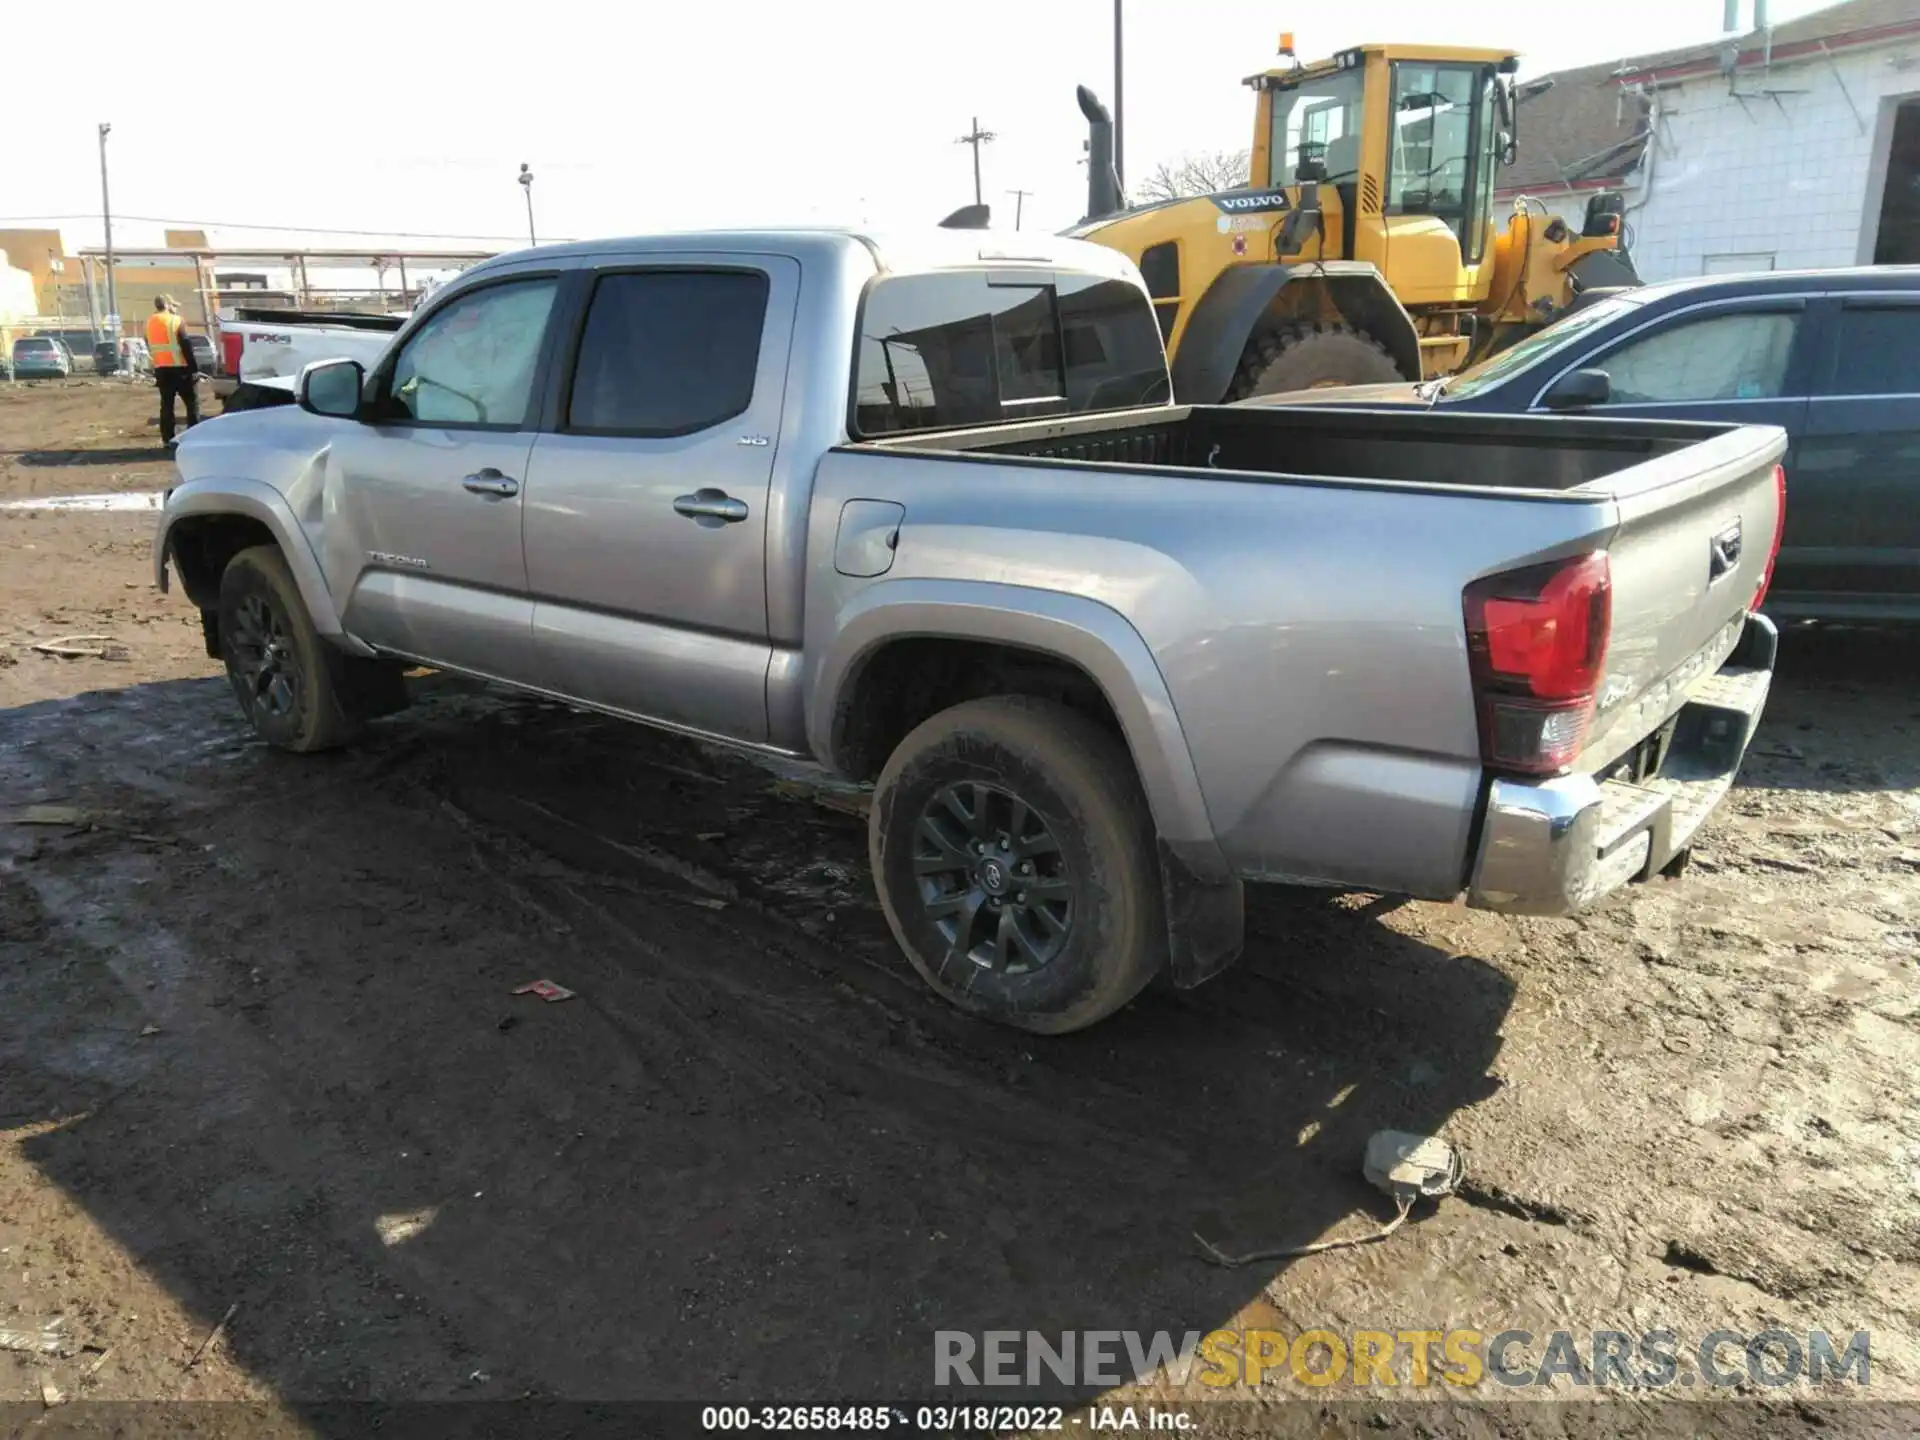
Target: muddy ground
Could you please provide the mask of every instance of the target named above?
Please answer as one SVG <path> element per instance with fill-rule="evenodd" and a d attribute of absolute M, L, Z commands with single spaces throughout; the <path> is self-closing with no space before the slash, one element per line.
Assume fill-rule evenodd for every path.
<path fill-rule="evenodd" d="M 60 1355 L 0 1351 L 0 1401 L 238 1399 L 250 1433 L 312 1426 L 324 1401 L 501 1398 L 906 1401 L 929 1396 L 935 1330 L 1476 1329 L 1678 1331 L 1682 1351 L 1712 1330 L 1872 1331 L 1871 1395 L 1920 1396 L 1920 1000 L 1920 642 L 1874 632 L 1791 634 L 1757 750 L 1685 877 L 1641 887 L 1580 921 L 1510 920 L 1452 907 L 1305 891 L 1256 891 L 1245 960 L 1198 992 L 1155 991 L 1091 1033 L 1045 1041 L 971 1024 L 928 996 L 893 949 L 868 886 L 859 806 L 701 747 L 548 705 L 437 680 L 350 754 L 294 760 L 251 741 L 183 600 L 151 589 L 150 513 L 0 507 L 0 1024 L 0 1331 L 61 1323 Z M 145 387 L 92 380 L 0 389 L 0 504 L 171 484 Z M 1199 1261 L 1193 1231 L 1236 1249 L 1363 1232 L 1392 1213 L 1357 1173 L 1365 1136 L 1380 1127 L 1443 1132 L 1468 1153 L 1469 1184 L 1382 1245 L 1226 1271 Z M 1807 1407 L 1859 1392 L 1747 1386 L 1709 1428 L 1884 1430 L 1878 1411 Z M 1279 1383 L 1234 1418 L 1269 1429 L 1356 1392 Z M 1613 1398 L 1599 1429 L 1622 1429 L 1707 1392 L 1685 1385 Z M 1123 1394 L 1168 1402 L 1215 1396 L 1162 1375 Z M 103 655 L 58 659 L 31 646 L 80 634 Z M 512 992 L 542 977 L 578 992 L 551 1005 Z"/>

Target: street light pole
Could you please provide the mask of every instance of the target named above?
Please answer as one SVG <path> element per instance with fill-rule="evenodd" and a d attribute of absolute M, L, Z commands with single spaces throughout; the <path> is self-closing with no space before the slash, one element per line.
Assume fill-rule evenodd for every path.
<path fill-rule="evenodd" d="M 1124 77 L 1123 50 L 1123 0 L 1114 0 L 1113 44 L 1114 54 L 1113 158 L 1115 173 L 1123 193 L 1125 188 L 1124 157 Z"/>
<path fill-rule="evenodd" d="M 107 162 L 107 139 L 111 129 L 111 123 L 100 123 L 98 127 L 101 179 L 107 289 L 107 312 L 116 331 L 112 337 L 117 343 L 120 323 L 116 287 Z"/>
<path fill-rule="evenodd" d="M 537 239 L 535 235 L 534 216 L 531 198 L 531 189 L 534 177 L 528 165 L 522 162 L 517 180 L 524 190 L 527 210 L 529 238 L 530 245 L 537 245 Z"/>

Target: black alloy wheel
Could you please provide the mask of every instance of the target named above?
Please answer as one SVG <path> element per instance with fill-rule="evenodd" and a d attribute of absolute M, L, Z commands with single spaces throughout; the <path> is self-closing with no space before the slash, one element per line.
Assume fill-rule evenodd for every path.
<path fill-rule="evenodd" d="M 1071 940 L 1074 918 L 1073 880 L 1060 844 L 1042 817 L 1024 801 L 1002 788 L 967 779 L 937 790 L 917 821 L 914 838 L 914 866 L 924 913 L 951 948 L 984 969 L 1012 976 L 1040 969 L 1055 960 Z"/>

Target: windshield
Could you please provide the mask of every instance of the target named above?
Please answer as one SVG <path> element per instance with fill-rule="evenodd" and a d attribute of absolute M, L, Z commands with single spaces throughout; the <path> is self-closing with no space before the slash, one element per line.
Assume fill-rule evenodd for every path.
<path fill-rule="evenodd" d="M 1562 319 L 1521 340 L 1502 352 L 1459 374 L 1446 383 L 1445 392 L 1449 397 L 1463 397 L 1477 393 L 1501 382 L 1579 340 L 1581 336 L 1635 309 L 1639 302 L 1626 297 L 1613 297 L 1594 304 Z"/>
<path fill-rule="evenodd" d="M 1362 105 L 1362 70 L 1352 69 L 1312 80 L 1290 89 L 1276 89 L 1272 95 L 1270 186 L 1291 186 L 1302 145 L 1307 146 L 1308 157 L 1324 162 L 1330 183 L 1353 182 L 1359 169 L 1359 145 Z"/>

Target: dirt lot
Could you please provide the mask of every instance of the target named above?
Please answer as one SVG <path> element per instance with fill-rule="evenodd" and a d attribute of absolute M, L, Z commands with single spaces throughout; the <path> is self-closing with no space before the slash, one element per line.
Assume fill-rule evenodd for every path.
<path fill-rule="evenodd" d="M 1531 921 L 1321 892 L 1257 892 L 1246 959 L 1199 992 L 1156 991 L 1093 1032 L 1049 1042 L 986 1029 L 946 1011 L 913 981 L 869 896 L 859 806 L 718 753 L 549 705 L 438 681 L 352 753 L 295 761 L 250 741 L 184 600 L 151 590 L 150 513 L 0 508 L 0 807 L 77 806 L 74 824 L 0 823 L 0 1330 L 62 1322 L 69 1356 L 0 1352 L 0 1400 L 240 1399 L 250 1432 L 310 1425 L 323 1401 L 499 1398 L 907 1401 L 929 1396 L 934 1330 L 1203 1329 L 1674 1329 L 1687 1347 L 1713 1330 L 1872 1331 L 1872 1395 L 1920 1397 L 1920 976 L 1920 642 L 1874 633 L 1793 634 L 1757 751 L 1685 878 L 1641 887 L 1581 921 Z M 171 484 L 144 387 L 84 381 L 0 390 L 0 503 Z M 1382 1245 L 1229 1272 L 1198 1261 L 1192 1231 L 1238 1249 L 1361 1232 L 1391 1213 L 1357 1174 L 1365 1136 L 1378 1127 L 1444 1132 L 1468 1152 L 1470 1184 Z M 1712 1428 L 1883 1430 L 1885 1416 L 1747 1384 Z M 1252 1429 L 1335 1412 L 1291 1382 L 1263 1387 Z M 1670 1413 L 1678 1388 L 1614 1399 L 1601 1430 Z M 62 660 L 30 647 L 77 634 L 104 655 Z M 1172 1401 L 1211 1393 L 1161 1377 L 1127 1393 Z M 544 976 L 578 991 L 557 1005 L 510 993 Z"/>

